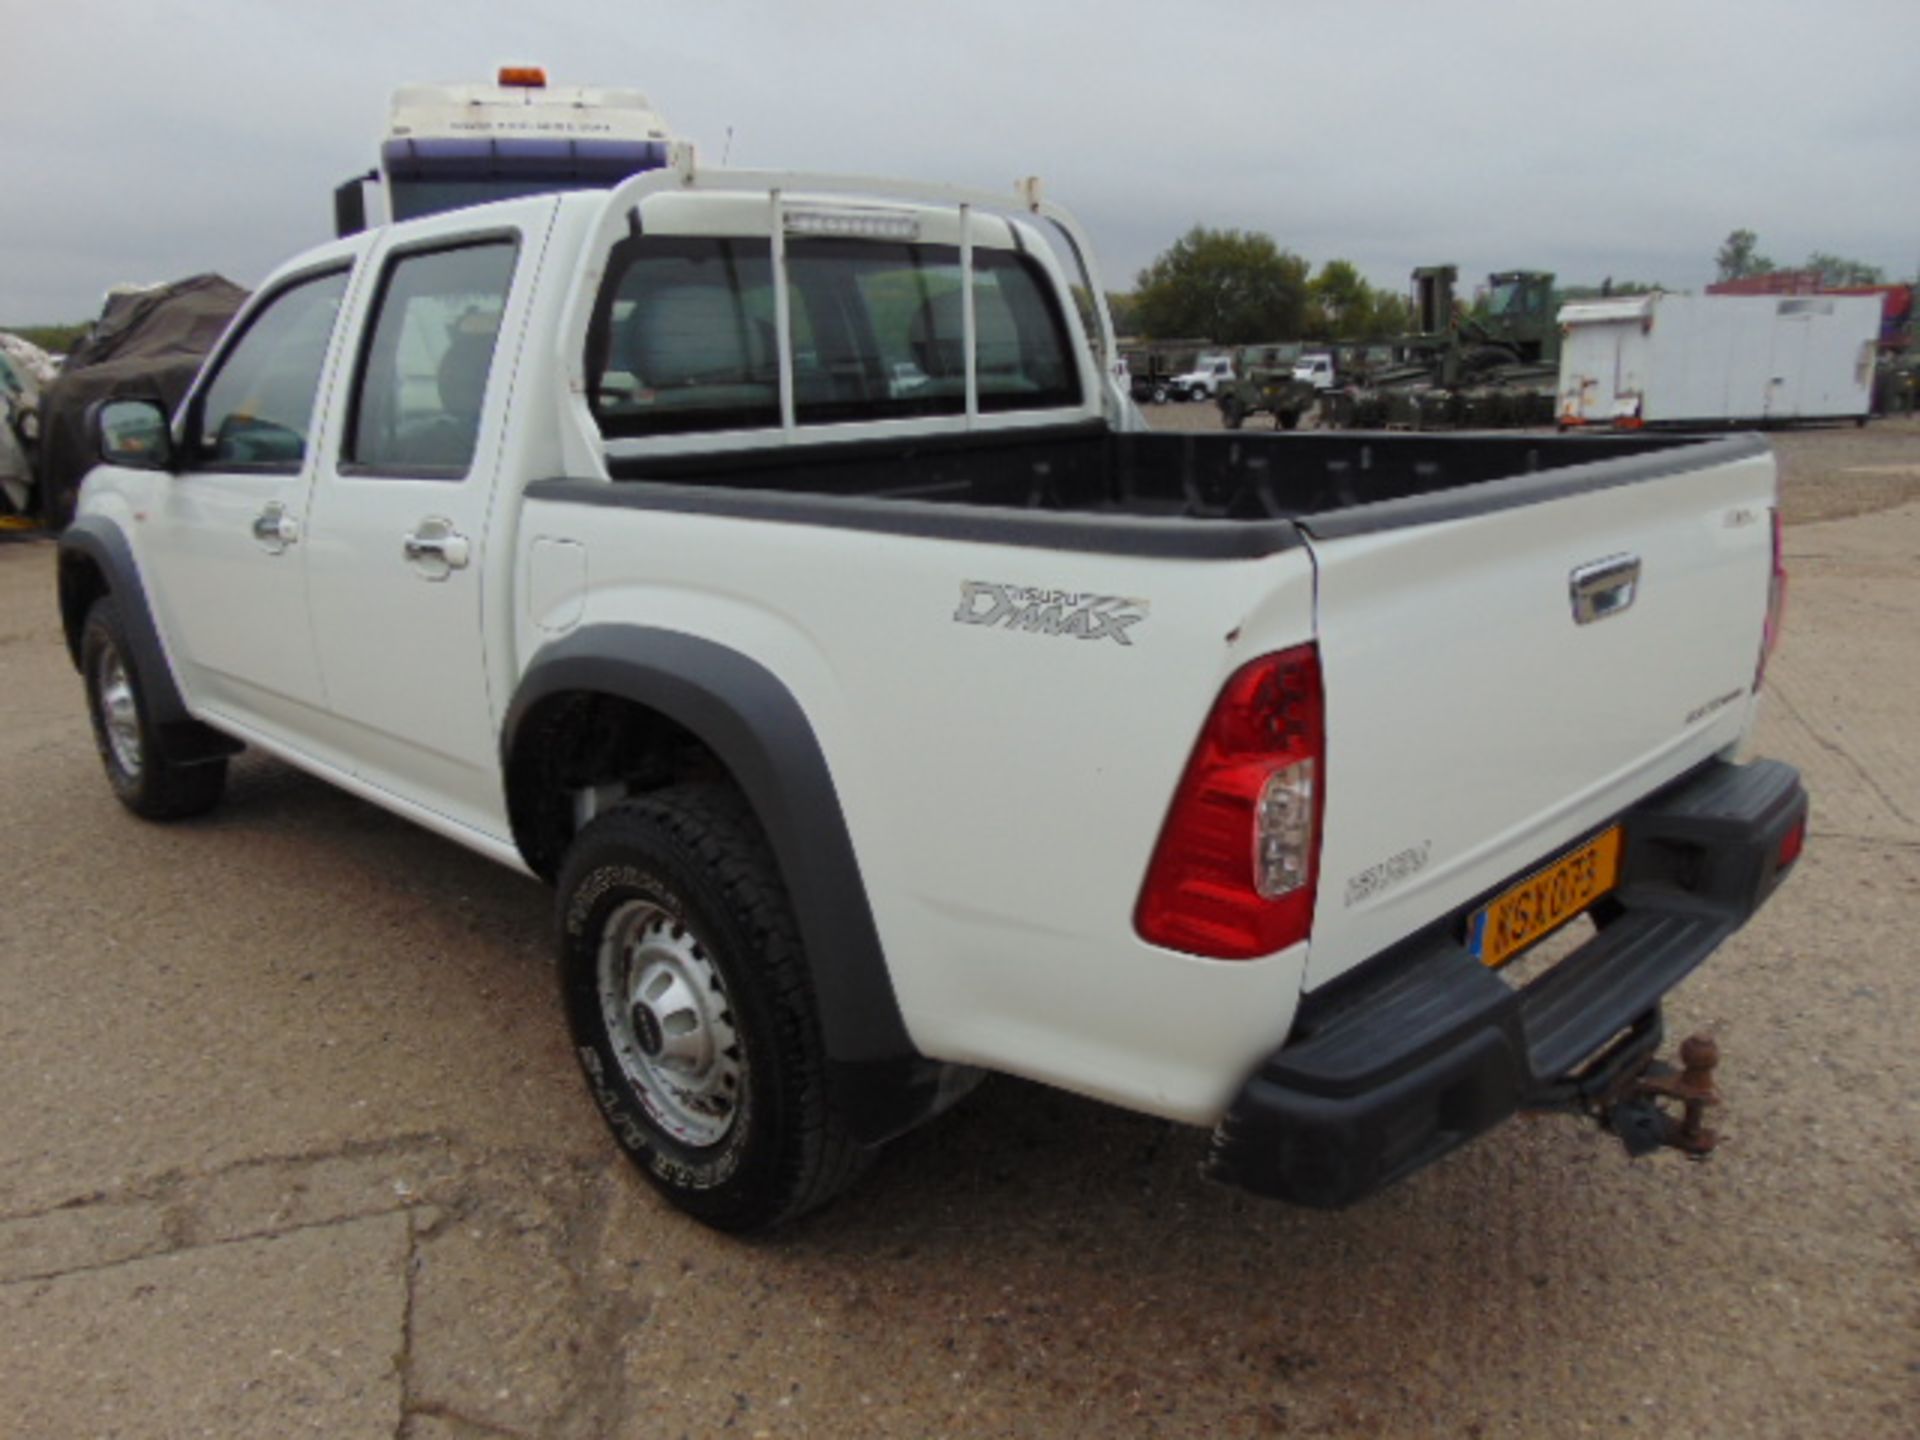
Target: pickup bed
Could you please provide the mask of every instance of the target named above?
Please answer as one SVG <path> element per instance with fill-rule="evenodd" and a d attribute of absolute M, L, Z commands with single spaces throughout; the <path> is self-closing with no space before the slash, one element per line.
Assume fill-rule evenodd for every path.
<path fill-rule="evenodd" d="M 1317 1206 L 1350 1204 L 1526 1106 L 1615 1111 L 1657 1045 L 1661 999 L 1759 906 L 1799 854 L 1807 802 L 1790 768 L 1734 760 L 1750 724 L 1781 595 L 1773 463 L 1755 438 L 1148 434 L 1116 381 L 1105 310 L 1079 322 L 1068 277 L 1102 295 L 1080 230 L 1031 186 L 1011 198 L 873 181 L 696 170 L 687 157 L 611 190 L 503 202 L 379 229 L 307 253 L 261 286 L 176 414 L 115 400 L 93 420 L 101 457 L 61 544 L 60 605 L 109 782 L 133 812 L 173 820 L 217 803 L 230 753 L 253 744 L 554 886 L 562 995 L 588 1088 L 619 1142 L 674 1203 L 719 1228 L 763 1228 L 828 1200 L 877 1148 L 1001 1070 L 1214 1131 L 1213 1175 Z M 1525 984 L 1507 963 L 1582 914 L 1594 934 Z"/>

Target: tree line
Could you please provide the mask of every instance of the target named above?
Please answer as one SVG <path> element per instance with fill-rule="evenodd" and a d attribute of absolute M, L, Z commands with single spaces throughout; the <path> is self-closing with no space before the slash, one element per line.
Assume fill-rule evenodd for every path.
<path fill-rule="evenodd" d="M 1409 334 L 1414 324 L 1407 296 L 1371 285 L 1350 261 L 1331 258 L 1315 271 L 1309 261 L 1260 232 L 1195 226 L 1138 273 L 1133 292 L 1108 294 L 1115 324 L 1120 333 L 1160 338 L 1203 337 L 1228 346 L 1281 339 L 1366 341 Z M 1758 237 L 1751 229 L 1735 229 L 1715 257 L 1720 281 L 1770 273 L 1782 268 L 1758 251 Z M 1884 283 L 1881 267 L 1816 250 L 1800 268 L 1817 271 L 1826 287 Z M 1567 286 L 1556 292 L 1555 301 L 1642 294 L 1664 289 L 1659 283 L 1608 280 L 1604 286 Z"/>
<path fill-rule="evenodd" d="M 1722 282 L 1769 274 L 1783 270 L 1798 269 L 1818 272 L 1821 285 L 1834 288 L 1883 284 L 1887 280 L 1881 267 L 1822 251 L 1812 252 L 1801 267 L 1780 266 L 1758 251 L 1758 235 L 1752 229 L 1740 228 L 1731 232 L 1716 254 L 1717 279 Z"/>
<path fill-rule="evenodd" d="M 1277 339 L 1367 339 L 1407 333 L 1412 319 L 1406 296 L 1372 286 L 1349 260 L 1327 260 L 1315 274 L 1310 262 L 1259 232 L 1195 226 L 1139 273 L 1132 293 L 1108 295 L 1116 326 L 1121 332 L 1157 337 L 1203 337 L 1228 346 Z"/>

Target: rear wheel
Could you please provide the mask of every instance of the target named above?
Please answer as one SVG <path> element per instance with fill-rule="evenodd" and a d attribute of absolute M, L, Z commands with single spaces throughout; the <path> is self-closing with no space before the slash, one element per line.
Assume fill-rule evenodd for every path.
<path fill-rule="evenodd" d="M 1237 396 L 1229 395 L 1220 401 L 1220 407 L 1223 423 L 1226 429 L 1235 430 L 1240 429 L 1245 419 L 1245 407 Z"/>
<path fill-rule="evenodd" d="M 174 764 L 160 751 L 141 681 L 117 606 L 111 596 L 102 596 L 89 611 L 82 634 L 81 664 L 96 747 L 115 797 L 142 818 L 161 821 L 191 817 L 213 809 L 223 794 L 228 764 L 223 756 L 190 765 Z"/>
<path fill-rule="evenodd" d="M 762 1229 L 805 1213 L 829 1200 L 857 1174 L 866 1152 L 849 1137 L 827 1095 L 824 1057 L 804 953 L 772 855 L 744 801 L 724 786 L 676 786 L 614 808 L 592 821 L 575 840 L 559 879 L 560 981 L 578 1058 L 605 1120 L 630 1157 L 673 1204 L 711 1227 L 734 1232 Z"/>
<path fill-rule="evenodd" d="M 1156 384 L 1153 388 L 1151 394 L 1152 402 L 1156 404 L 1166 404 L 1170 397 L 1170 390 L 1165 384 Z"/>

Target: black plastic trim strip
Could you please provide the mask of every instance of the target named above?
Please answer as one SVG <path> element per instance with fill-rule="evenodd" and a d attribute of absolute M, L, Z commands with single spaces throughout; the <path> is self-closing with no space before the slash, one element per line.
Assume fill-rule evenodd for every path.
<path fill-rule="evenodd" d="M 530 500 L 806 525 L 952 541 L 1140 557 L 1209 560 L 1253 560 L 1301 546 L 1299 529 L 1289 520 L 1246 522 L 1185 517 L 1166 518 L 955 505 L 913 500 L 827 496 L 649 481 L 608 482 L 556 477 L 531 483 L 524 492 Z"/>

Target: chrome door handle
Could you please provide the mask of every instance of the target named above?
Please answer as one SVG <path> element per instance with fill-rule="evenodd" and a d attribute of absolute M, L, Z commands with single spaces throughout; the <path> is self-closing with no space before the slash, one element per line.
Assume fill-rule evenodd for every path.
<path fill-rule="evenodd" d="M 252 522 L 252 534 L 272 553 L 281 553 L 298 539 L 298 525 L 279 502 L 272 502 Z"/>
<path fill-rule="evenodd" d="M 430 517 L 419 522 L 414 532 L 403 536 L 402 549 L 404 558 L 418 568 L 429 579 L 445 579 L 450 571 L 467 567 L 471 557 L 471 548 L 468 539 L 453 529 L 451 521 L 438 517 Z"/>
<path fill-rule="evenodd" d="M 1573 616 L 1576 624 L 1584 625 L 1623 612 L 1631 606 L 1636 596 L 1641 564 L 1639 556 L 1621 555 L 1595 561 L 1577 568 L 1570 573 L 1569 585 Z"/>

